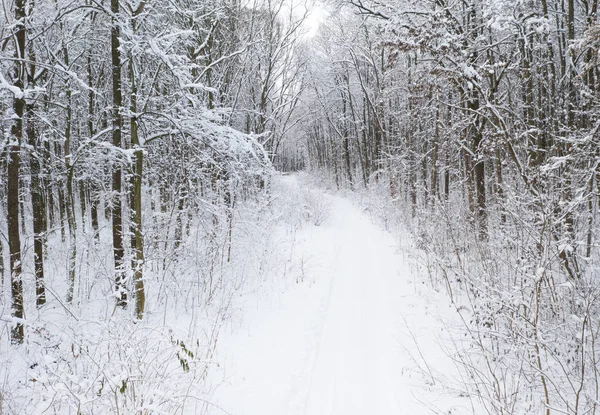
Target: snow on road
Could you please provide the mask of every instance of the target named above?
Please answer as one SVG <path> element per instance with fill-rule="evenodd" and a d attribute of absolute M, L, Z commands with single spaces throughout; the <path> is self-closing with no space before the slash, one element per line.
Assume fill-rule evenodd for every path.
<path fill-rule="evenodd" d="M 253 415 L 362 415 L 451 413 L 456 414 L 473 413 L 469 400 L 446 388 L 442 379 L 451 379 L 456 370 L 443 345 L 446 333 L 438 315 L 453 313 L 448 301 L 420 281 L 390 234 L 382 231 L 362 212 L 349 201 L 338 196 L 327 196 L 331 204 L 331 215 L 321 226 L 307 226 L 297 233 L 292 251 L 292 261 L 298 264 L 283 281 L 269 282 L 278 288 L 275 294 L 246 301 L 241 313 L 245 316 L 236 327 L 222 336 L 218 354 L 221 382 L 209 400 L 216 405 L 210 414 Z"/>

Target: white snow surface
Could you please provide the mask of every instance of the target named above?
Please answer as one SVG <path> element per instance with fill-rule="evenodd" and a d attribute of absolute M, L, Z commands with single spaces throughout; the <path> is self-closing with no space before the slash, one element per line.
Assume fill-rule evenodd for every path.
<path fill-rule="evenodd" d="M 471 399 L 460 393 L 459 371 L 452 358 L 453 349 L 448 327 L 457 327 L 458 315 L 444 293 L 435 291 L 411 258 L 409 236 L 395 238 L 372 223 L 368 215 L 343 196 L 322 195 L 329 206 L 329 217 L 319 226 L 310 225 L 280 234 L 281 244 L 289 243 L 289 274 L 275 277 L 249 289 L 238 298 L 236 315 L 230 328 L 221 334 L 216 356 L 219 366 L 210 372 L 208 382 L 218 385 L 208 399 L 211 403 L 209 414 L 254 415 L 304 415 L 465 414 L 478 413 Z M 289 192 L 307 192 L 294 176 L 283 180 Z"/>

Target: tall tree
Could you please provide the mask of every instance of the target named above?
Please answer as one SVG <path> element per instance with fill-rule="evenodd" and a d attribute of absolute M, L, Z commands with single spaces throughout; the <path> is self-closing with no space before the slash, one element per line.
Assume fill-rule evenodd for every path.
<path fill-rule="evenodd" d="M 123 234 L 122 199 L 122 169 L 118 156 L 113 160 L 112 185 L 113 196 L 112 203 L 112 221 L 113 253 L 115 273 L 115 293 L 118 305 L 124 308 L 127 304 L 127 291 L 125 281 L 124 247 Z M 122 94 L 121 59 L 120 0 L 111 0 L 112 25 L 111 30 L 111 63 L 112 85 L 112 143 L 116 151 L 122 148 L 122 134 L 123 122 L 122 109 L 123 103 Z"/>
<path fill-rule="evenodd" d="M 42 168 L 43 150 L 38 136 L 37 121 L 35 115 L 36 105 L 32 99 L 26 104 L 26 115 L 27 123 L 26 132 L 31 152 L 30 157 L 31 190 L 31 197 L 33 220 L 34 254 L 34 263 L 36 283 L 36 305 L 39 307 L 46 303 L 46 296 L 44 282 L 44 264 L 46 229 L 46 206 L 43 193 Z M 28 47 L 28 64 L 27 78 L 28 88 L 35 89 L 37 81 L 37 60 L 33 41 L 30 41 Z M 33 0 L 30 0 L 28 7 L 31 15 L 33 8 Z"/>
<path fill-rule="evenodd" d="M 144 253 L 143 225 L 142 216 L 142 193 L 144 154 L 139 137 L 138 114 L 138 92 L 136 70 L 134 57 L 130 55 L 129 62 L 129 76 L 131 92 L 130 105 L 130 125 L 131 143 L 132 147 L 135 152 L 135 163 L 133 167 L 132 184 L 132 203 L 131 207 L 132 221 L 132 267 L 134 274 L 134 286 L 136 299 L 135 310 L 138 319 L 142 319 L 145 306 L 145 291 L 143 279 Z M 134 36 L 138 25 L 137 19 L 144 10 L 146 3 L 142 0 L 136 9 L 133 13 L 131 23 Z"/>
<path fill-rule="evenodd" d="M 21 250 L 19 219 L 20 198 L 19 193 L 20 154 L 23 137 L 25 108 L 26 50 L 26 0 L 15 0 L 15 15 L 14 34 L 15 46 L 13 73 L 13 83 L 14 87 L 13 110 L 16 115 L 11 127 L 11 140 L 8 151 L 9 157 L 7 172 L 8 180 L 7 196 L 8 200 L 7 218 L 9 247 L 12 302 L 12 315 L 17 319 L 12 330 L 12 342 L 21 344 L 24 340 L 24 326 L 22 321 L 24 314 Z"/>

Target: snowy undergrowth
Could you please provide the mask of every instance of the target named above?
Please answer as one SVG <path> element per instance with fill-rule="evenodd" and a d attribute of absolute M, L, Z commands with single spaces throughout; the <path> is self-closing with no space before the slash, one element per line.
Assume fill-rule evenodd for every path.
<path fill-rule="evenodd" d="M 475 235 L 464 233 L 461 216 L 465 213 L 458 208 L 452 213 L 445 209 L 449 206 L 462 207 L 458 201 L 437 208 L 434 214 L 423 208 L 413 212 L 408 199 L 400 195 L 393 199 L 390 197 L 388 179 L 375 183 L 371 183 L 369 188 L 356 191 L 354 198 L 375 223 L 393 234 L 417 277 L 418 293 L 439 304 L 451 304 L 450 308 L 434 308 L 436 323 L 444 328 L 444 336 L 436 338 L 437 345 L 454 363 L 453 369 L 444 371 L 435 370 L 435 363 L 422 356 L 418 361 L 419 367 L 432 381 L 440 391 L 445 389 L 450 395 L 468 398 L 473 406 L 458 412 L 467 414 L 490 413 L 518 414 L 520 410 L 498 406 L 501 399 L 516 396 L 515 392 L 507 389 L 519 385 L 507 370 L 498 374 L 493 352 L 485 339 L 489 336 L 480 329 L 478 307 L 489 302 L 480 296 L 473 298 L 465 281 L 464 274 L 457 270 L 470 260 L 474 266 L 481 262 L 488 265 L 490 261 L 472 256 L 467 241 Z M 434 408 L 430 408 L 433 413 L 441 413 Z M 504 396 L 494 395 L 505 392 Z"/>
<path fill-rule="evenodd" d="M 132 307 L 122 310 L 114 305 L 109 223 L 104 221 L 99 240 L 80 238 L 78 249 L 78 279 L 73 303 L 68 304 L 64 299 L 67 288 L 67 249 L 59 242 L 60 234 L 57 229 L 50 237 L 51 254 L 47 260 L 48 303 L 37 310 L 31 298 L 26 298 L 26 342 L 21 346 L 11 345 L 9 340 L 10 318 L 8 281 L 4 282 L 0 328 L 0 409 L 5 414 L 37 413 L 86 414 L 201 413 L 213 405 L 209 398 L 212 386 L 206 382 L 207 373 L 218 363 L 214 355 L 220 333 L 228 323 L 238 318 L 240 294 L 249 290 L 259 290 L 262 282 L 283 272 L 303 277 L 300 268 L 291 259 L 286 262 L 281 258 L 292 258 L 293 232 L 309 219 L 306 214 L 307 203 L 300 192 L 288 189 L 289 184 L 275 178 L 271 192 L 257 199 L 238 202 L 230 223 L 227 216 L 216 217 L 217 211 L 206 210 L 195 212 L 184 219 L 185 236 L 180 244 L 173 242 L 173 233 L 177 218 L 173 215 L 146 215 L 146 256 L 145 277 L 147 305 L 144 321 L 134 320 Z M 33 269 L 24 268 L 24 283 L 26 287 L 34 284 Z"/>
<path fill-rule="evenodd" d="M 494 312 L 494 296 L 485 296 L 478 290 L 484 286 L 494 289 L 490 282 L 484 283 L 478 279 L 482 268 L 493 268 L 495 264 L 491 257 L 483 252 L 483 245 L 471 242 L 476 240 L 475 232 L 470 232 L 464 227 L 466 212 L 462 209 L 464 205 L 458 201 L 438 206 L 433 213 L 425 208 L 412 213 L 409 200 L 400 198 L 392 200 L 389 195 L 389 189 L 385 182 L 380 184 L 372 184 L 369 189 L 357 192 L 358 201 L 372 216 L 374 220 L 397 235 L 407 233 L 411 235 L 408 248 L 415 266 L 429 287 L 447 296 L 454 306 L 453 317 L 439 317 L 448 330 L 449 336 L 441 346 L 455 361 L 457 370 L 451 377 L 445 376 L 441 381 L 449 387 L 481 404 L 487 413 L 506 413 L 511 414 L 528 413 L 532 408 L 517 408 L 514 404 L 527 387 L 518 373 L 510 371 L 507 363 L 518 362 L 498 355 L 499 344 L 492 339 L 495 335 L 492 321 Z"/>
<path fill-rule="evenodd" d="M 356 200 L 375 221 L 396 235 L 411 234 L 410 241 L 404 241 L 406 251 L 411 253 L 413 263 L 428 284 L 452 300 L 455 318 L 445 319 L 450 335 L 442 346 L 455 361 L 457 369 L 452 379 L 443 379 L 449 386 L 481 403 L 486 412 L 492 414 L 565 413 L 571 414 L 596 413 L 598 408 L 599 360 L 598 316 L 600 312 L 600 289 L 595 279 L 594 257 L 585 264 L 583 278 L 575 281 L 566 276 L 549 235 L 540 234 L 536 226 L 522 226 L 535 214 L 522 200 L 507 198 L 505 214 L 509 217 L 510 226 L 501 222 L 499 213 L 491 214 L 488 241 L 481 241 L 476 230 L 469 226 L 469 210 L 458 196 L 451 194 L 454 199 L 420 208 L 413 214 L 409 200 L 401 198 L 391 201 L 386 180 L 356 192 Z"/>

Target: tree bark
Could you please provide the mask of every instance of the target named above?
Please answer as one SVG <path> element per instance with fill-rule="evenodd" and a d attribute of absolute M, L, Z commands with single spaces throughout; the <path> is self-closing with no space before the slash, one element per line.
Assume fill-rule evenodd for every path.
<path fill-rule="evenodd" d="M 90 186 L 90 193 L 89 197 L 90 201 L 90 212 L 92 229 L 94 233 L 94 239 L 99 242 L 99 232 L 98 211 L 100 203 L 100 191 L 97 182 L 98 178 L 94 178 Z M 96 134 L 96 130 L 94 125 L 95 103 L 95 93 L 93 89 L 88 90 L 88 130 L 90 138 Z M 87 66 L 88 84 L 91 85 L 93 80 L 92 67 L 91 48 L 87 57 Z M 92 16 L 92 22 L 95 20 Z"/>
<path fill-rule="evenodd" d="M 20 89 L 21 93 L 15 95 L 13 102 L 13 109 L 16 117 L 11 127 L 11 144 L 8 149 L 9 159 L 7 170 L 8 181 L 7 186 L 8 205 L 7 214 L 8 235 L 11 279 L 12 315 L 16 320 L 11 331 L 11 341 L 16 344 L 24 343 L 24 326 L 22 322 L 24 315 L 23 292 L 21 254 L 19 220 L 19 186 L 20 152 L 23 136 L 23 122 L 25 106 L 24 84 L 25 74 L 25 51 L 26 35 L 25 20 L 26 0 L 15 0 L 16 37 L 14 76 L 14 86 Z"/>
<path fill-rule="evenodd" d="M 69 254 L 68 269 L 69 285 L 67 295 L 67 302 L 72 302 L 74 295 L 74 291 L 76 279 L 77 243 L 77 223 L 75 215 L 75 199 L 73 183 L 74 167 L 72 162 L 71 145 L 71 134 L 72 114 L 71 97 L 72 93 L 68 85 L 66 94 L 67 100 L 67 110 L 65 132 L 65 167 L 67 176 L 66 181 L 67 192 L 65 200 L 66 204 L 66 210 L 67 221 L 69 228 Z M 65 62 L 68 67 L 68 55 L 65 47 Z"/>
<path fill-rule="evenodd" d="M 122 169 L 118 160 L 114 160 L 112 179 L 113 202 L 112 205 L 112 219 L 113 253 L 115 273 L 115 293 L 118 306 L 126 307 L 127 303 L 127 293 L 125 283 L 123 228 L 121 195 L 122 189 Z M 111 62 L 113 102 L 112 119 L 112 143 L 115 148 L 122 148 L 122 93 L 121 70 L 120 39 L 120 29 L 118 19 L 120 9 L 119 0 L 111 0 L 111 11 L 113 15 L 113 19 L 111 33 Z"/>
<path fill-rule="evenodd" d="M 350 154 L 349 142 L 348 119 L 348 105 L 345 91 L 341 90 L 340 92 L 342 101 L 342 114 L 343 118 L 342 125 L 342 135 L 345 167 L 351 190 L 353 190 L 353 181 L 351 165 Z M 347 90 L 347 95 L 351 94 L 349 90 Z M 338 87 L 342 88 L 341 83 Z M 347 78 L 345 83 L 347 86 Z"/>
<path fill-rule="evenodd" d="M 131 138 L 132 147 L 135 152 L 135 163 L 132 181 L 132 224 L 133 230 L 132 241 L 132 265 L 136 300 L 135 303 L 135 311 L 138 319 L 143 319 L 145 304 L 145 291 L 143 279 L 144 255 L 143 227 L 142 218 L 142 193 L 143 171 L 143 149 L 140 143 L 139 136 L 137 112 L 137 88 L 134 61 L 131 56 L 129 62 L 131 90 L 131 97 L 130 108 L 131 116 L 130 120 Z M 134 14 L 132 26 L 135 33 L 136 28 L 135 17 L 142 11 L 145 3 L 142 2 Z"/>
<path fill-rule="evenodd" d="M 435 204 L 439 196 L 438 185 L 439 172 L 439 168 L 438 164 L 439 162 L 439 133 L 440 115 L 439 102 L 436 105 L 436 111 L 434 131 L 434 139 L 432 152 L 431 169 L 431 191 L 432 203 Z"/>
<path fill-rule="evenodd" d="M 27 111 L 27 126 L 26 130 L 29 146 L 33 151 L 30 157 L 31 189 L 31 196 L 33 223 L 34 243 L 34 269 L 36 284 L 36 305 L 39 307 L 46 303 L 46 299 L 44 281 L 44 271 L 45 225 L 46 207 L 44 201 L 42 183 L 40 177 L 42 168 L 40 160 L 41 156 L 39 150 L 35 119 L 34 116 L 34 104 L 30 102 L 26 105 Z M 29 57 L 28 86 L 31 88 L 35 87 L 36 57 L 32 42 L 29 46 Z"/>

